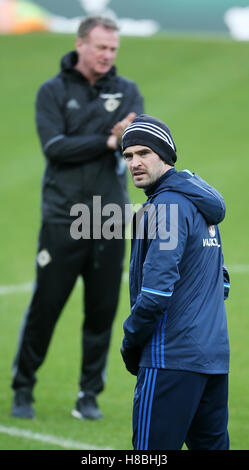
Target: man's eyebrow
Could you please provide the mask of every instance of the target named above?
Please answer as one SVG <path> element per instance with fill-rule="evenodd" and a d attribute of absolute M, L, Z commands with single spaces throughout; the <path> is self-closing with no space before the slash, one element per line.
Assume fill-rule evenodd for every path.
<path fill-rule="evenodd" d="M 123 153 L 124 158 L 130 158 L 132 157 L 134 153 L 140 155 L 144 155 L 152 152 L 153 151 L 149 148 L 143 148 L 141 149 L 136 151 L 132 153 L 133 152 L 123 152 Z"/>
<path fill-rule="evenodd" d="M 151 149 L 147 148 L 144 148 L 136 152 L 139 154 L 142 154 L 151 153 Z"/>

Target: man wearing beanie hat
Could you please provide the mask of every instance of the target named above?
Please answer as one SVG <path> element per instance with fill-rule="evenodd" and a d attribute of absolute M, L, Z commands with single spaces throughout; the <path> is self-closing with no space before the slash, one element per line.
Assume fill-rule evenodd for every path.
<path fill-rule="evenodd" d="M 177 172 L 174 167 L 177 157 L 175 144 L 168 126 L 156 118 L 144 114 L 137 117 L 124 132 L 122 142 L 123 154 L 135 186 L 144 190 L 148 199 L 134 217 L 132 227 L 132 241 L 130 267 L 130 290 L 131 312 L 124 324 L 124 337 L 121 351 L 127 370 L 137 377 L 133 409 L 133 445 L 135 450 L 180 450 L 185 443 L 190 450 L 229 450 L 228 419 L 228 395 L 229 343 L 224 300 L 228 297 L 229 285 L 229 276 L 223 261 L 222 245 L 218 225 L 225 217 L 225 204 L 221 195 L 197 175 L 186 170 Z"/>
<path fill-rule="evenodd" d="M 169 129 L 166 124 L 159 120 L 145 114 L 143 114 L 134 119 L 130 126 L 126 130 L 123 135 L 123 149 L 129 146 L 138 145 L 148 146 L 164 160 L 167 164 L 174 166 L 177 159 L 176 148 L 173 138 Z"/>

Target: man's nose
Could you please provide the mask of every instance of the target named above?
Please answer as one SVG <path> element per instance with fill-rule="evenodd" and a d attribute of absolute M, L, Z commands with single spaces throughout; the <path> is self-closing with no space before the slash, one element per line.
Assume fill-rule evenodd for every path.
<path fill-rule="evenodd" d="M 115 55 L 113 51 L 108 49 L 107 48 L 104 52 L 104 54 L 105 60 L 109 60 L 109 61 L 114 59 Z"/>
<path fill-rule="evenodd" d="M 141 160 L 140 156 L 134 155 L 133 154 L 132 163 L 132 168 L 136 168 L 141 166 Z"/>

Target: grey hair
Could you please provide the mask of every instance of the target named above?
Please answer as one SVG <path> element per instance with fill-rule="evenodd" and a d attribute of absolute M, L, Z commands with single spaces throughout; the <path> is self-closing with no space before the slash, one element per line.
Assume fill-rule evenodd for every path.
<path fill-rule="evenodd" d="M 86 38 L 92 29 L 97 26 L 101 26 L 107 29 L 109 29 L 115 31 L 119 31 L 118 25 L 112 19 L 99 16 L 89 16 L 82 20 L 78 28 L 77 35 L 78 38 Z"/>

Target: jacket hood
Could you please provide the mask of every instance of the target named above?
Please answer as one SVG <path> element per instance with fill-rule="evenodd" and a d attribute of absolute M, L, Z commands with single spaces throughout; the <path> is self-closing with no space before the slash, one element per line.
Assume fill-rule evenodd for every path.
<path fill-rule="evenodd" d="M 226 209 L 224 200 L 220 193 L 195 173 L 191 173 L 189 170 L 185 170 L 178 172 L 174 169 L 171 169 L 157 181 L 157 183 L 150 188 L 146 193 L 149 198 L 153 198 L 158 194 L 166 190 L 178 192 L 182 194 L 192 202 L 203 215 L 209 225 L 218 225 L 224 218 Z"/>
<path fill-rule="evenodd" d="M 62 57 L 60 65 L 61 69 L 61 71 L 68 71 L 74 68 L 74 67 L 77 63 L 78 59 L 78 55 L 76 51 L 71 51 L 67 53 Z"/>

